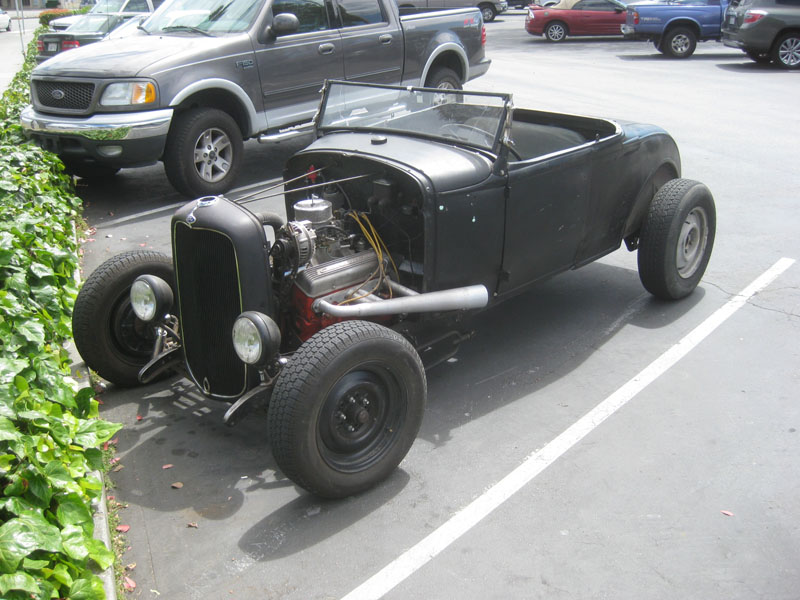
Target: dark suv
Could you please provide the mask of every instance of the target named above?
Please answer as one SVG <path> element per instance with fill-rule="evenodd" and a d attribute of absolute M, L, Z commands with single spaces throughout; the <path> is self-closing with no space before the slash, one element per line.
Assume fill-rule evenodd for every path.
<path fill-rule="evenodd" d="M 781 67 L 788 69 L 800 69 L 800 0 L 733 0 L 727 9 L 722 27 L 722 40 L 725 45 L 743 50 L 749 57 L 757 62 L 767 63 L 772 62 Z"/>

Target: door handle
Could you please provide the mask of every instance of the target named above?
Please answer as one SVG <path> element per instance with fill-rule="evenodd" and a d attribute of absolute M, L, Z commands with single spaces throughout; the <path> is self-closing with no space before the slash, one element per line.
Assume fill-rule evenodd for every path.
<path fill-rule="evenodd" d="M 387 45 L 391 43 L 394 37 L 390 34 L 384 34 L 379 37 L 379 42 L 382 44 Z"/>
<path fill-rule="evenodd" d="M 334 53 L 335 49 L 335 45 L 331 43 L 324 43 L 319 45 L 318 49 L 318 53 L 322 55 L 329 55 Z"/>

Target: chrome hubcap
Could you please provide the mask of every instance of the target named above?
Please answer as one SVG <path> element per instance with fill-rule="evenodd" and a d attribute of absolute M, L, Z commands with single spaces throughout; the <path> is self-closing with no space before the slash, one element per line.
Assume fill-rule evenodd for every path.
<path fill-rule="evenodd" d="M 677 35 L 672 39 L 671 46 L 674 52 L 678 54 L 683 54 L 687 52 L 689 48 L 690 44 L 689 38 L 685 35 Z"/>
<path fill-rule="evenodd" d="M 705 253 L 708 237 L 708 219 L 705 211 L 698 206 L 690 212 L 686 217 L 680 231 L 676 252 L 676 264 L 679 275 L 684 279 L 689 278 L 696 272 Z"/>
<path fill-rule="evenodd" d="M 218 182 L 226 176 L 230 169 L 233 158 L 233 146 L 226 133 L 219 129 L 211 128 L 202 133 L 196 142 L 194 154 L 194 162 L 197 173 L 205 182 Z"/>

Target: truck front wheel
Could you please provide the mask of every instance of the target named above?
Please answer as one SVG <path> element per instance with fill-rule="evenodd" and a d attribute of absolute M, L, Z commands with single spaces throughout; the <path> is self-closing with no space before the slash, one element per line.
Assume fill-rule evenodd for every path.
<path fill-rule="evenodd" d="M 697 41 L 697 37 L 693 31 L 684 27 L 676 27 L 671 29 L 664 35 L 661 46 L 665 54 L 674 58 L 688 58 L 693 54 L 696 48 Z"/>
<path fill-rule="evenodd" d="M 345 321 L 323 329 L 300 346 L 279 376 L 271 397 L 268 412 L 268 432 L 274 458 L 284 474 L 301 487 L 322 497 L 343 498 L 368 489 L 391 474 L 409 450 L 419 430 L 425 405 L 426 384 L 423 366 L 416 352 L 406 339 L 394 331 L 374 323 L 361 321 Z"/>
<path fill-rule="evenodd" d="M 206 108 L 195 108 L 179 114 L 174 119 L 167 142 L 164 155 L 165 170 L 170 183 L 181 193 L 190 197 L 208 196 L 221 194 L 232 188 L 240 169 L 243 153 L 243 141 L 241 132 L 235 120 L 228 114 L 218 109 Z"/>
<path fill-rule="evenodd" d="M 638 268 L 641 282 L 652 295 L 665 300 L 676 300 L 688 295 L 696 288 L 706 269 L 714 243 L 716 220 L 714 200 L 708 188 L 702 183 L 686 179 L 673 179 L 664 184 L 654 196 L 641 229 L 638 256 Z"/>

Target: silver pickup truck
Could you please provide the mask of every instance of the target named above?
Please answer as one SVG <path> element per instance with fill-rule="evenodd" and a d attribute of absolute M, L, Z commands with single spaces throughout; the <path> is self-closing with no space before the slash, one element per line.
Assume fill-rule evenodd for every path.
<path fill-rule="evenodd" d="M 58 154 L 70 172 L 85 177 L 114 174 L 119 168 L 142 166 L 163 161 L 168 179 L 179 192 L 192 197 L 221 194 L 232 187 L 242 163 L 243 140 L 252 138 L 267 141 L 295 134 L 314 116 L 323 82 L 328 78 L 454 89 L 486 72 L 491 62 L 485 57 L 485 32 L 478 8 L 449 10 L 400 17 L 395 0 L 175 0 L 162 6 L 131 35 L 62 53 L 36 67 L 31 78 L 31 105 L 22 112 L 21 123 L 27 135 L 41 146 Z"/>

